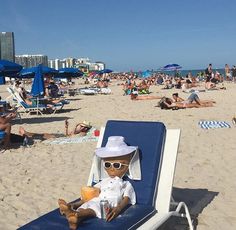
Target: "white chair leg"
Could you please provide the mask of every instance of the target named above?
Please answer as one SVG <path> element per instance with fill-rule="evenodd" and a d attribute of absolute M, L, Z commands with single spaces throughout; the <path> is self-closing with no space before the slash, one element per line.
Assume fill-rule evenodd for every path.
<path fill-rule="evenodd" d="M 180 214 L 182 216 L 180 217 L 185 217 L 187 220 L 189 225 L 189 229 L 192 230 L 193 230 L 192 220 L 191 219 L 189 211 L 187 206 L 184 202 L 180 202 L 177 207 L 176 210 L 176 212 Z M 181 213 L 180 212 L 180 211 L 183 206 L 185 210 L 185 214 Z"/>

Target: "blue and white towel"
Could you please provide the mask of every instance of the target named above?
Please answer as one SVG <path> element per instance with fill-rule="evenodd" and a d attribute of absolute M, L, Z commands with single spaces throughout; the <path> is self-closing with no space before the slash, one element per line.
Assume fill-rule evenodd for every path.
<path fill-rule="evenodd" d="M 76 137 L 69 137 L 61 138 L 57 138 L 53 140 L 48 140 L 44 141 L 44 143 L 55 144 L 63 144 L 80 143 L 94 141 L 98 141 L 98 137 L 79 136 L 74 136 Z"/>
<path fill-rule="evenodd" d="M 199 123 L 198 123 L 201 128 L 205 129 L 209 129 L 224 128 L 231 128 L 231 127 L 227 122 L 223 121 L 216 121 L 212 120 L 214 121 L 199 121 Z"/>
<path fill-rule="evenodd" d="M 55 144 L 63 144 L 80 143 L 94 141 L 98 141 L 98 137 L 94 136 L 94 134 L 95 128 L 91 128 L 87 134 L 86 136 L 82 136 L 76 135 L 72 137 L 64 137 L 53 139 L 45 140 L 44 143 Z"/>

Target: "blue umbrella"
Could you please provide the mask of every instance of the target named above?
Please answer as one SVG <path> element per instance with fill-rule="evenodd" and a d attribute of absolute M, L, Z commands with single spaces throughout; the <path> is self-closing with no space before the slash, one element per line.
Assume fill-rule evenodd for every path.
<path fill-rule="evenodd" d="M 30 77 L 28 78 L 32 77 L 33 78 L 36 74 L 36 73 L 38 70 L 38 66 L 35 67 L 27 68 L 22 69 L 19 74 L 19 77 L 24 78 L 22 77 L 27 77 L 25 78 Z M 56 74 L 59 72 L 56 69 L 45 66 L 40 65 L 42 66 L 42 74 Z"/>
<path fill-rule="evenodd" d="M 182 68 L 180 65 L 176 64 L 169 64 L 165 66 L 160 68 L 160 70 L 167 71 L 174 71 L 178 70 Z"/>
<path fill-rule="evenodd" d="M 114 71 L 110 69 L 104 69 L 98 72 L 100 74 L 106 73 L 110 73 Z"/>
<path fill-rule="evenodd" d="M 31 92 L 32 96 L 38 97 L 44 95 L 45 90 L 43 74 L 42 70 L 42 66 L 41 64 L 39 65 L 38 66 L 36 70 L 35 75 L 32 86 Z"/>
<path fill-rule="evenodd" d="M 147 78 L 151 76 L 152 76 L 152 72 L 148 70 L 143 72 L 142 71 L 141 77 L 143 78 Z"/>
<path fill-rule="evenodd" d="M 58 70 L 58 74 L 54 77 L 57 78 L 61 78 L 74 77 L 78 77 L 83 76 L 84 73 L 77 68 L 61 68 L 59 69 Z"/>
<path fill-rule="evenodd" d="M 20 65 L 10 61 L 4 60 L 0 60 L 0 75 L 3 76 L 9 76 L 14 75 L 21 71 L 22 68 L 24 68 Z"/>

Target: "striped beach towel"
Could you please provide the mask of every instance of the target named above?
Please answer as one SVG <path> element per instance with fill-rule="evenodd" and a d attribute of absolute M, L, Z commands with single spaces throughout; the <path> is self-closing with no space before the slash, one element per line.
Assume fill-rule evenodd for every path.
<path fill-rule="evenodd" d="M 209 129 L 224 128 L 231 128 L 231 127 L 227 122 L 223 121 L 216 121 L 212 120 L 214 121 L 199 121 L 199 123 L 198 123 L 201 128 L 205 129 Z"/>

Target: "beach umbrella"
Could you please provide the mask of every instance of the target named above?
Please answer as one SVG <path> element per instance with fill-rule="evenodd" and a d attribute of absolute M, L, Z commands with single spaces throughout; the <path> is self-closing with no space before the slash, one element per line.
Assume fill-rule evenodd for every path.
<path fill-rule="evenodd" d="M 100 71 L 99 70 L 98 74 L 110 73 L 114 71 L 110 69 L 104 69 Z"/>
<path fill-rule="evenodd" d="M 21 78 L 31 78 L 29 77 L 33 78 L 36 74 L 36 73 L 38 70 L 38 66 L 35 67 L 25 68 L 20 71 L 19 76 Z M 59 72 L 56 69 L 41 65 L 42 73 L 43 74 L 56 74 Z"/>
<path fill-rule="evenodd" d="M 54 77 L 59 78 L 66 78 L 70 77 L 74 78 L 75 77 L 79 77 L 83 76 L 84 73 L 77 68 L 72 68 L 72 67 L 70 68 L 62 68 L 58 69 L 58 74 Z"/>
<path fill-rule="evenodd" d="M 38 66 L 36 70 L 35 75 L 32 86 L 31 92 L 32 96 L 38 97 L 44 95 L 45 89 L 43 73 L 42 69 L 42 65 L 41 64 L 39 65 Z"/>
<path fill-rule="evenodd" d="M 142 78 L 147 78 L 151 76 L 152 76 L 152 72 L 148 70 L 147 70 L 141 73 L 141 75 Z"/>
<path fill-rule="evenodd" d="M 176 64 L 169 64 L 165 66 L 160 68 L 160 70 L 167 71 L 176 71 L 182 68 L 180 65 Z"/>
<path fill-rule="evenodd" d="M 19 72 L 20 72 L 23 67 L 20 65 L 10 61 L 4 60 L 0 60 L 0 75 L 3 76 L 8 76 L 15 75 Z"/>

